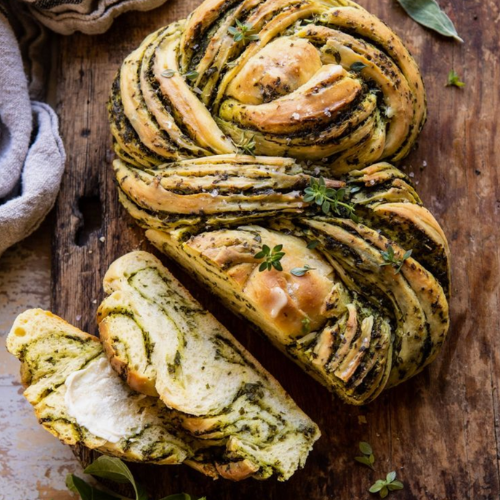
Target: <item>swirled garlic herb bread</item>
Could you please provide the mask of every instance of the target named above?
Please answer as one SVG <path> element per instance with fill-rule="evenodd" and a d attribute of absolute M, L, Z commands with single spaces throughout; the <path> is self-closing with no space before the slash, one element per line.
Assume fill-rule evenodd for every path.
<path fill-rule="evenodd" d="M 277 217 L 262 226 L 253 225 L 230 228 L 208 228 L 202 231 L 176 229 L 169 232 L 150 229 L 145 233 L 153 244 L 193 272 L 224 300 L 227 305 L 259 326 L 280 349 L 284 351 L 318 380 L 349 403 L 363 404 L 371 401 L 383 390 L 406 380 L 420 371 L 435 358 L 447 334 L 449 323 L 447 296 L 449 288 L 449 250 L 443 231 L 430 212 L 422 206 L 417 194 L 402 173 L 388 164 L 381 163 L 350 174 L 347 181 L 352 193 L 348 199 L 356 213 L 356 218 L 311 213 L 290 217 Z M 282 246 L 281 268 L 261 271 L 262 258 L 256 258 L 264 244 L 271 249 Z M 388 254 L 389 248 L 393 252 L 392 261 Z"/>
<path fill-rule="evenodd" d="M 148 394 L 158 394 L 165 404 L 176 411 L 180 424 L 196 438 L 209 441 L 223 448 L 223 457 L 215 464 L 220 475 L 234 479 L 252 476 L 263 479 L 275 474 L 282 480 L 289 478 L 297 468 L 303 466 L 310 450 L 320 434 L 318 428 L 297 406 L 278 383 L 232 336 L 211 314 L 204 310 L 154 256 L 145 252 L 132 252 L 120 258 L 111 265 L 104 279 L 104 289 L 109 295 L 100 306 L 98 313 L 100 335 L 111 363 L 133 388 Z"/>
<path fill-rule="evenodd" d="M 95 337 L 81 331 L 49 312 L 38 309 L 30 309 L 18 316 L 7 338 L 7 350 L 21 361 L 21 379 L 26 388 L 24 395 L 33 406 L 37 417 L 43 427 L 66 444 L 73 445 L 80 444 L 108 455 L 120 457 L 130 461 L 172 464 L 184 462 L 195 454 L 188 436 L 174 427 L 170 412 L 158 399 L 135 393 L 125 384 L 111 368 L 105 356 L 101 342 Z M 202 464 L 195 464 L 195 469 L 203 469 Z"/>

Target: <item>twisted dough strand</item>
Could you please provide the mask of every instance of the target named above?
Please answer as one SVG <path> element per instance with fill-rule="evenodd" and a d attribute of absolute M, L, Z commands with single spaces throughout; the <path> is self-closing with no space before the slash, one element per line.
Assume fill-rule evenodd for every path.
<path fill-rule="evenodd" d="M 185 20 L 154 32 L 126 59 L 114 83 L 109 110 L 117 160 L 113 163 L 122 204 L 145 229 L 153 244 L 182 263 L 220 295 L 227 305 L 259 326 L 273 342 L 322 383 L 353 405 L 372 401 L 384 389 L 412 377 L 436 357 L 448 331 L 449 249 L 444 233 L 403 173 L 381 159 L 400 161 L 413 146 L 426 118 L 425 92 L 418 68 L 402 42 L 385 24 L 354 3 L 346 0 L 206 0 Z M 305 196 L 305 189 L 322 178 L 329 189 L 341 189 L 343 201 L 354 209 L 354 216 L 342 209 L 325 214 Z M 254 257 L 264 246 L 283 245 L 282 270 L 259 272 L 260 260 Z M 401 269 L 387 263 L 384 255 L 390 247 Z M 291 271 L 306 264 L 311 268 L 299 277 Z M 315 249 L 305 246 L 314 241 Z"/>

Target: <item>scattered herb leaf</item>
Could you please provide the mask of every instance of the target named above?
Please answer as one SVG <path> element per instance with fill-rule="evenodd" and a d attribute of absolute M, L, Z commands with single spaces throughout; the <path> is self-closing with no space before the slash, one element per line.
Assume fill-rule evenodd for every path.
<path fill-rule="evenodd" d="M 237 145 L 243 153 L 251 156 L 255 156 L 255 153 L 256 143 L 253 136 L 249 137 L 244 137 L 242 141 L 238 144 Z"/>
<path fill-rule="evenodd" d="M 234 41 L 238 42 L 243 41 L 243 42 L 260 40 L 259 34 L 252 34 L 253 28 L 252 24 L 246 23 L 242 23 L 238 20 L 236 20 L 237 27 L 232 26 L 228 28 L 228 32 L 233 36 Z"/>
<path fill-rule="evenodd" d="M 458 74 L 453 70 L 451 70 L 448 75 L 448 80 L 446 86 L 454 86 L 460 88 L 464 87 L 465 83 L 461 80 Z"/>
<path fill-rule="evenodd" d="M 451 37 L 461 42 L 464 42 L 459 36 L 453 23 L 444 11 L 440 7 L 436 0 L 398 0 L 402 7 L 413 20 L 422 25 L 439 33 L 444 36 Z"/>
<path fill-rule="evenodd" d="M 120 459 L 113 457 L 101 456 L 96 460 L 83 471 L 87 474 L 90 474 L 99 477 L 109 479 L 118 483 L 130 483 L 134 489 L 136 496 L 136 500 L 147 500 L 147 495 L 143 487 L 136 483 L 130 470 Z"/>
<path fill-rule="evenodd" d="M 383 498 L 387 497 L 390 491 L 400 490 L 404 488 L 404 484 L 401 482 L 396 480 L 396 472 L 393 471 L 387 474 L 386 479 L 377 480 L 368 490 L 371 493 L 379 493 L 380 497 Z"/>
<path fill-rule="evenodd" d="M 175 70 L 171 69 L 167 69 L 163 71 L 162 70 L 161 76 L 168 78 L 170 78 L 174 76 L 176 72 Z"/>
<path fill-rule="evenodd" d="M 389 265 L 393 266 L 396 271 L 395 274 L 398 274 L 401 270 L 404 263 L 412 254 L 412 250 L 406 251 L 402 259 L 396 258 L 392 245 L 388 245 L 387 251 L 382 251 L 381 254 L 385 262 L 379 265 L 381 267 Z"/>
<path fill-rule="evenodd" d="M 315 268 L 313 268 L 308 265 L 304 265 L 303 267 L 299 268 L 295 268 L 291 269 L 290 273 L 295 276 L 300 277 L 304 276 L 307 272 L 311 270 L 315 270 Z"/>
<path fill-rule="evenodd" d="M 314 241 L 310 241 L 307 245 L 307 248 L 312 250 L 316 248 L 319 243 L 319 241 L 317 240 L 312 240 Z"/>
<path fill-rule="evenodd" d="M 107 493 L 101 490 L 96 489 L 90 485 L 85 481 L 77 476 L 69 473 L 66 477 L 66 485 L 69 490 L 74 493 L 78 494 L 82 500 L 119 500 L 119 497 L 114 496 Z"/>
<path fill-rule="evenodd" d="M 354 62 L 350 67 L 351 70 L 355 72 L 361 72 L 367 65 L 362 62 Z"/>
<path fill-rule="evenodd" d="M 355 460 L 360 463 L 369 467 L 374 470 L 373 463 L 374 465 L 375 459 L 372 449 L 369 443 L 365 442 L 359 442 L 359 448 L 363 456 L 355 457 Z"/>
<path fill-rule="evenodd" d="M 129 468 L 120 459 L 112 457 L 101 456 L 84 470 L 85 473 L 111 480 L 118 483 L 130 483 L 134 489 L 136 496 L 136 500 L 148 500 L 147 492 L 135 481 Z M 80 478 L 72 474 L 66 475 L 66 486 L 70 491 L 78 494 L 82 500 L 125 500 L 124 498 L 115 496 L 93 487 Z M 206 497 L 197 498 L 185 493 L 178 493 L 163 498 L 160 500 L 206 500 Z"/>
<path fill-rule="evenodd" d="M 183 76 L 187 79 L 191 81 L 195 80 L 199 75 L 199 74 L 197 71 L 193 70 L 193 71 L 186 72 Z"/>
<path fill-rule="evenodd" d="M 259 271 L 262 272 L 266 270 L 270 271 L 274 268 L 278 271 L 283 271 L 280 261 L 285 254 L 285 252 L 282 252 L 283 245 L 280 244 L 275 246 L 271 251 L 270 247 L 266 245 L 263 245 L 262 250 L 253 256 L 257 259 L 265 259 L 259 266 Z"/>
<path fill-rule="evenodd" d="M 374 452 L 373 451 L 369 443 L 365 442 L 360 442 L 359 444 L 359 448 L 361 452 L 365 455 L 370 455 Z"/>
<path fill-rule="evenodd" d="M 301 323 L 302 323 L 302 333 L 304 334 L 308 334 L 310 331 L 310 324 L 311 322 L 309 318 L 307 317 L 303 319 Z"/>
<path fill-rule="evenodd" d="M 349 217 L 356 222 L 359 220 L 355 213 L 355 208 L 350 204 L 343 201 L 347 192 L 345 188 L 335 189 L 327 187 L 324 177 L 320 177 L 319 179 L 311 178 L 309 187 L 304 190 L 305 194 L 304 201 L 309 202 L 313 202 L 317 205 L 320 206 L 324 214 L 327 215 L 332 212 L 339 216 L 344 217 L 346 212 Z"/>

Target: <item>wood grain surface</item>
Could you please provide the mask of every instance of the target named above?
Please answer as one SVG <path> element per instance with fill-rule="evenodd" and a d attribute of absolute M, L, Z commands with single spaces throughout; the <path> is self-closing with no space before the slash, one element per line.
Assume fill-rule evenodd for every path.
<path fill-rule="evenodd" d="M 304 469 L 296 473 L 287 483 L 248 480 L 242 483 L 210 480 L 184 466 L 136 466 L 132 467 L 155 499 L 181 490 L 213 500 L 282 499 L 372 499 L 367 490 L 372 483 L 394 469 L 406 488 L 390 495 L 397 499 L 466 500 L 499 499 L 499 407 L 498 384 L 500 372 L 499 236 L 500 217 L 498 116 L 500 112 L 499 25 L 500 14 L 498 0 L 440 0 L 466 42 L 461 44 L 437 36 L 412 22 L 394 0 L 360 0 L 361 4 L 392 26 L 403 37 L 421 66 L 428 93 L 429 117 L 417 149 L 401 164 L 415 182 L 423 200 L 441 222 L 450 241 L 453 258 L 452 324 L 448 342 L 432 366 L 405 384 L 387 392 L 367 407 L 357 408 L 340 403 L 247 325 L 230 314 L 165 256 L 161 259 L 203 304 L 214 313 L 284 386 L 300 406 L 317 422 L 323 433 Z M 110 167 L 112 158 L 105 106 L 112 79 L 124 57 L 152 30 L 182 17 L 200 2 L 196 0 L 170 0 L 165 6 L 150 13 L 130 13 L 119 18 L 107 34 L 95 37 L 79 35 L 59 39 L 58 107 L 68 163 L 56 209 L 56 224 L 53 242 L 53 271 L 52 310 L 89 333 L 96 333 L 95 316 L 97 305 L 103 297 L 101 280 L 109 264 L 120 255 L 137 248 L 149 249 L 142 232 L 119 205 Z M 359 440 L 370 441 L 376 456 L 375 473 L 353 461 Z M 453 67 L 467 83 L 464 89 L 446 88 L 447 74 Z M 102 205 L 102 220 L 92 209 Z"/>

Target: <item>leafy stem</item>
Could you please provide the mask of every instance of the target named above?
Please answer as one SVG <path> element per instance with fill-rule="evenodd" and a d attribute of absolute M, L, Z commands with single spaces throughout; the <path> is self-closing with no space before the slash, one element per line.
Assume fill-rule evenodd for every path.
<path fill-rule="evenodd" d="M 281 245 L 277 245 L 271 250 L 269 246 L 263 245 L 261 250 L 253 257 L 256 259 L 265 259 L 261 263 L 259 267 L 259 271 L 262 272 L 266 270 L 270 271 L 274 268 L 278 271 L 283 271 L 281 260 L 286 253 L 282 251 L 283 245 L 279 244 Z"/>
<path fill-rule="evenodd" d="M 383 498 L 387 497 L 390 491 L 400 490 L 404 488 L 404 484 L 396 479 L 396 472 L 392 472 L 388 473 L 385 480 L 383 479 L 378 480 L 367 490 L 371 493 L 379 493 L 380 497 Z"/>
<path fill-rule="evenodd" d="M 461 79 L 457 73 L 452 69 L 449 73 L 448 76 L 448 80 L 446 86 L 454 86 L 460 88 L 464 87 L 466 85 L 465 84 Z"/>
<path fill-rule="evenodd" d="M 228 28 L 228 32 L 233 36 L 234 41 L 238 42 L 243 41 L 243 42 L 260 40 L 259 34 L 252 34 L 253 29 L 253 25 L 248 23 L 242 23 L 236 19 L 236 27 L 232 26 Z"/>
<path fill-rule="evenodd" d="M 372 449 L 369 443 L 365 442 L 359 442 L 359 448 L 363 456 L 354 457 L 357 462 L 367 466 L 374 470 L 373 466 L 375 459 Z"/>
<path fill-rule="evenodd" d="M 249 137 L 244 137 L 241 142 L 237 144 L 239 148 L 243 153 L 251 156 L 255 156 L 255 153 L 256 143 L 253 136 Z"/>
<path fill-rule="evenodd" d="M 396 270 L 395 274 L 397 274 L 401 271 L 402 267 L 405 262 L 412 254 L 412 250 L 406 251 L 401 259 L 398 259 L 395 255 L 394 249 L 393 249 L 392 245 L 388 245 L 386 251 L 381 251 L 382 258 L 384 259 L 384 263 L 380 264 L 380 267 L 382 267 L 390 265 Z"/>
<path fill-rule="evenodd" d="M 358 221 L 354 206 L 344 201 L 343 201 L 347 193 L 347 189 L 343 188 L 336 189 L 328 188 L 324 178 L 320 177 L 319 179 L 311 178 L 309 187 L 304 190 L 305 194 L 304 201 L 311 203 L 311 202 L 321 207 L 324 214 L 327 215 L 332 212 L 339 216 L 344 216 L 343 211 L 347 213 L 350 218 L 356 222 Z"/>

